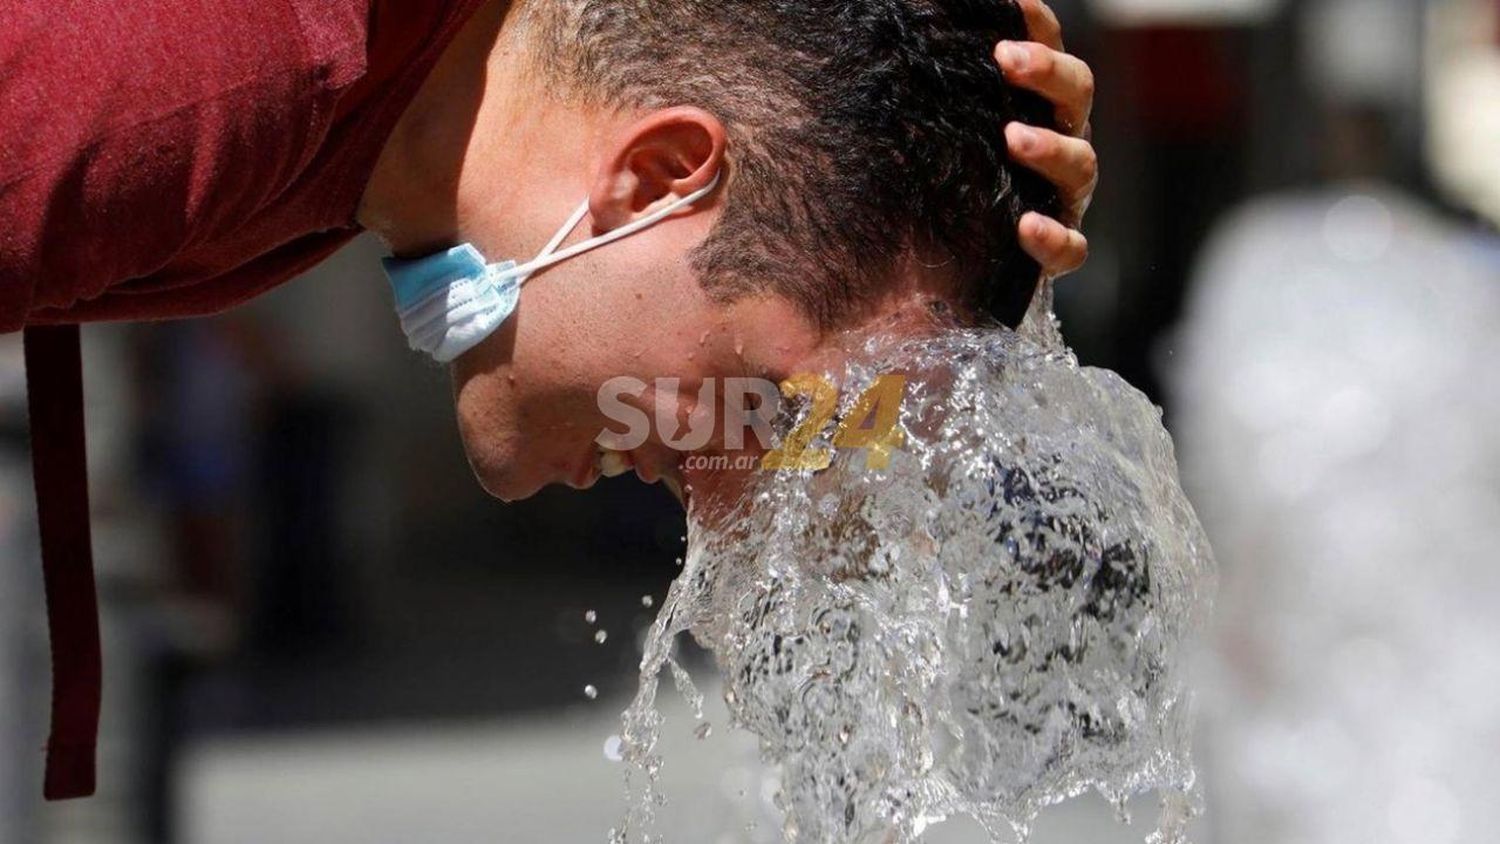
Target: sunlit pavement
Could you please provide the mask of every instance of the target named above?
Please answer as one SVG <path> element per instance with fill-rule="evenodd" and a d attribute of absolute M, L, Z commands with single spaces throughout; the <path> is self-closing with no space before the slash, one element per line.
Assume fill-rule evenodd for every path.
<path fill-rule="evenodd" d="M 603 842 L 625 814 L 623 765 L 607 760 L 604 749 L 628 700 L 619 697 L 582 703 L 561 717 L 506 721 L 502 724 L 382 731 L 366 730 L 211 740 L 189 750 L 181 774 L 183 840 L 203 844 L 324 844 L 386 842 L 460 843 L 487 842 Z M 711 735 L 700 742 L 694 735 L 698 725 L 667 683 L 662 690 L 664 708 L 662 788 L 669 802 L 659 813 L 667 840 L 687 844 L 780 841 L 772 819 L 754 816 L 765 804 L 750 737 L 725 729 L 722 704 L 709 692 Z M 1050 811 L 1038 823 L 1033 841 L 1105 843 L 1143 841 L 1154 823 L 1156 801 L 1144 798 L 1133 804 L 1134 826 L 1122 827 L 1104 801 L 1089 797 Z M 935 827 L 924 840 L 936 844 L 985 841 L 973 824 L 956 822 Z"/>

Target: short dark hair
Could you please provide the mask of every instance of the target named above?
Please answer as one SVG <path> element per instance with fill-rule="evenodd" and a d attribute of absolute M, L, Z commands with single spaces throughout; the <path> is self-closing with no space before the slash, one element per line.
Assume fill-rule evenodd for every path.
<path fill-rule="evenodd" d="M 1043 99 L 1007 85 L 992 56 L 998 40 L 1026 40 L 1025 18 L 1014 0 L 530 0 L 545 44 L 541 60 L 570 91 L 589 101 L 646 108 L 697 105 L 719 116 L 730 134 L 730 191 L 722 219 L 692 259 L 707 290 L 727 300 L 770 291 L 789 297 L 823 328 L 840 327 L 878 298 L 902 268 L 915 262 L 944 275 L 971 305 L 1014 327 L 1025 316 L 1041 270 L 1019 247 L 1017 224 L 1027 210 L 1056 216 L 1057 193 L 1045 180 L 1011 161 L 1002 130 L 1012 119 L 1050 128 L 1054 111 Z"/>

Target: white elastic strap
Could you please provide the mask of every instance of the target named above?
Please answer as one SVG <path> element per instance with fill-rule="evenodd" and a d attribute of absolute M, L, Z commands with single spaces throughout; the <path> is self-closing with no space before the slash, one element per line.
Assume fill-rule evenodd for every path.
<path fill-rule="evenodd" d="M 534 260 L 534 262 L 544 259 L 553 255 L 563 242 L 578 226 L 588 216 L 590 208 L 590 200 L 585 200 L 575 212 Z"/>
<path fill-rule="evenodd" d="M 554 251 L 577 227 L 589 213 L 589 201 L 585 201 L 537 258 L 530 262 L 507 271 L 501 276 L 517 278 L 520 285 L 524 285 L 533 274 L 584 253 L 630 236 L 658 224 L 681 209 L 695 204 L 712 193 L 719 185 L 720 175 L 716 175 L 712 182 L 703 188 L 645 217 L 595 238 L 575 245 L 560 252 Z"/>

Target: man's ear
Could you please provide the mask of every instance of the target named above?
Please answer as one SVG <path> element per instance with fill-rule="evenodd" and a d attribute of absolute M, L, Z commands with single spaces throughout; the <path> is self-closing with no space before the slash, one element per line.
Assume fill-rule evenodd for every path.
<path fill-rule="evenodd" d="M 727 146 L 727 130 L 717 118 L 700 108 L 683 106 L 657 111 L 626 129 L 609 150 L 590 196 L 591 212 L 597 235 L 616 229 L 708 186 L 722 170 Z"/>

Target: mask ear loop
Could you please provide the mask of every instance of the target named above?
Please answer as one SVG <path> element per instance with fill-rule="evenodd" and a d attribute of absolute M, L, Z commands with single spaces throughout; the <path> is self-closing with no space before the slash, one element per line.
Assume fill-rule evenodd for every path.
<path fill-rule="evenodd" d="M 600 236 L 560 251 L 555 251 L 589 214 L 590 202 L 585 200 L 539 255 L 533 261 L 502 273 L 501 278 L 516 278 L 519 286 L 524 286 L 535 273 L 590 251 L 615 242 L 649 228 L 665 220 L 683 208 L 694 205 L 714 192 L 720 183 L 722 172 L 705 187 L 645 217 Z"/>

